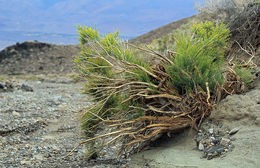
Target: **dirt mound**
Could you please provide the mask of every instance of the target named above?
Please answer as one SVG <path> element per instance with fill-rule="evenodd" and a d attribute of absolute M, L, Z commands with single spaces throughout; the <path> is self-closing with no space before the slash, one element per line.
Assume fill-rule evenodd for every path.
<path fill-rule="evenodd" d="M 12 75 L 31 74 L 43 74 L 64 73 L 71 73 L 74 67 L 73 60 L 74 57 L 79 54 L 80 50 L 80 46 L 76 45 L 57 45 L 39 42 L 35 41 L 36 42 L 32 42 L 16 43 L 15 45 L 7 47 L 0 52 L 0 74 Z"/>

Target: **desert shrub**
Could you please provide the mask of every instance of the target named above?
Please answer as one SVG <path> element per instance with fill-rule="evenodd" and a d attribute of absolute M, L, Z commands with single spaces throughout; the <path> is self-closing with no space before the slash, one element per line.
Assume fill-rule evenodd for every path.
<path fill-rule="evenodd" d="M 257 0 L 197 0 L 195 3 L 195 9 L 196 9 L 201 13 L 212 14 L 217 15 L 215 14 L 219 14 L 223 17 L 230 17 L 234 16 L 238 13 L 242 11 L 247 5 L 253 3 L 257 3 Z"/>
<path fill-rule="evenodd" d="M 205 0 L 201 1 L 197 1 L 196 5 L 201 14 L 205 14 L 209 16 L 216 22 L 220 21 L 224 21 L 225 24 L 229 25 L 231 33 L 231 38 L 233 42 L 238 41 L 241 46 L 245 48 L 250 44 L 254 47 L 257 47 L 257 41 L 259 41 L 258 37 L 259 31 L 258 27 L 259 27 L 260 4 L 260 0 Z"/>
<path fill-rule="evenodd" d="M 198 10 L 203 14 L 211 15 L 215 22 L 221 20 L 228 25 L 231 33 L 230 38 L 230 48 L 225 57 L 229 60 L 235 58 L 235 60 L 239 59 L 243 59 L 244 61 L 249 62 L 246 60 L 251 60 L 250 63 L 252 65 L 245 65 L 248 67 L 237 65 L 237 62 L 235 63 L 236 65 L 234 69 L 237 75 L 239 75 L 245 83 L 251 82 L 252 78 L 250 71 L 250 68 L 253 68 L 254 63 L 259 64 L 253 61 L 259 61 L 256 59 L 252 59 L 259 46 L 259 40 L 260 28 L 259 30 L 260 22 L 260 1 L 258 0 L 204 0 L 199 6 L 197 2 Z"/>
<path fill-rule="evenodd" d="M 100 118 L 105 118 L 113 116 L 116 116 L 116 113 L 126 113 L 129 118 L 134 118 L 143 115 L 142 111 L 137 111 L 133 114 L 128 112 L 133 109 L 128 107 L 132 105 L 138 106 L 135 99 L 133 100 L 121 103 L 130 96 L 127 91 L 127 86 L 119 86 L 132 81 L 147 82 L 152 83 L 152 78 L 146 73 L 151 71 L 151 67 L 142 58 L 140 53 L 135 49 L 128 48 L 120 39 L 118 32 L 101 35 L 95 28 L 91 28 L 84 26 L 78 26 L 79 39 L 82 50 L 80 56 L 76 57 L 75 62 L 83 76 L 87 77 L 88 81 L 85 86 L 84 93 L 91 95 L 96 105 L 86 110 L 89 111 L 82 116 L 82 124 L 88 135 L 91 135 L 91 128 L 96 126 L 100 122 Z"/>
<path fill-rule="evenodd" d="M 167 70 L 166 70 L 170 77 L 174 87 L 181 93 L 185 92 L 188 89 L 194 89 L 199 86 L 206 90 L 206 83 L 208 83 L 211 90 L 212 91 L 217 83 L 222 84 L 223 82 L 223 77 L 222 72 L 223 64 L 224 48 L 227 44 L 229 33 L 229 29 L 223 24 L 216 24 L 215 26 L 213 22 L 204 22 L 194 25 L 192 29 L 193 35 L 183 33 L 179 33 L 175 40 L 176 41 L 175 56 L 171 58 L 174 64 L 167 66 Z"/>
<path fill-rule="evenodd" d="M 83 74 L 87 74 L 95 72 L 100 75 L 103 75 L 109 77 L 114 77 L 111 70 L 114 65 L 116 61 L 115 59 L 129 62 L 142 67 L 148 69 L 150 68 L 148 64 L 144 62 L 142 58 L 136 50 L 127 48 L 121 41 L 119 36 L 119 32 L 112 33 L 106 34 L 103 36 L 94 28 L 89 28 L 85 26 L 78 26 L 78 32 L 80 36 L 79 39 L 81 45 L 82 51 L 80 55 L 74 60 Z M 143 72 L 136 70 L 140 73 L 136 73 L 137 76 L 145 80 L 148 80 Z"/>
<path fill-rule="evenodd" d="M 192 21 L 190 22 L 189 22 L 180 26 L 180 28 L 173 30 L 172 33 L 169 34 L 165 36 L 158 39 L 153 40 L 151 44 L 148 45 L 150 48 L 157 51 L 161 54 L 169 56 L 171 53 L 168 51 L 172 51 L 174 49 L 175 43 L 175 36 L 180 32 L 189 32 L 190 30 L 190 29 L 194 23 Z"/>
<path fill-rule="evenodd" d="M 85 93 L 89 94 L 93 99 L 93 105 L 88 107 L 87 111 L 83 114 L 82 121 L 83 128 L 89 138 L 84 143 L 92 142 L 88 145 L 92 148 L 90 151 L 94 151 L 101 146 L 95 146 L 94 140 L 99 139 L 103 140 L 102 144 L 107 145 L 118 140 L 123 142 L 122 150 L 132 152 L 136 149 L 133 144 L 139 144 L 138 147 L 141 147 L 153 140 L 155 140 L 165 133 L 169 134 L 194 125 L 200 124 L 204 117 L 208 116 L 216 99 L 216 94 L 214 89 L 216 84 L 220 87 L 223 82 L 223 75 L 222 77 L 224 47 L 226 46 L 229 35 L 229 31 L 225 24 L 215 24 L 212 22 L 204 22 L 194 25 L 187 33 L 179 33 L 173 38 L 175 43 L 172 47 L 174 55 L 162 55 L 153 50 L 141 48 L 121 41 L 118 32 L 104 35 L 100 35 L 96 29 L 79 26 L 78 31 L 80 35 L 79 39 L 81 44 L 82 50 L 81 55 L 74 59 L 83 76 L 87 77 L 88 81 L 85 88 Z M 145 60 L 143 52 L 154 55 L 155 63 Z M 96 129 L 101 128 L 105 129 L 105 133 L 101 135 L 96 135 Z M 230 93 L 236 93 L 229 88 Z"/>
<path fill-rule="evenodd" d="M 231 38 L 234 42 L 232 48 L 235 50 L 240 50 L 240 48 L 238 44 L 244 48 L 246 49 L 251 48 L 251 50 L 256 50 L 259 46 L 259 40 L 260 28 L 259 30 L 260 24 L 260 2 L 259 0 L 258 4 L 248 4 L 248 6 L 244 7 L 242 11 L 234 16 L 232 19 L 226 21 L 229 21 L 230 29 L 232 34 Z"/>

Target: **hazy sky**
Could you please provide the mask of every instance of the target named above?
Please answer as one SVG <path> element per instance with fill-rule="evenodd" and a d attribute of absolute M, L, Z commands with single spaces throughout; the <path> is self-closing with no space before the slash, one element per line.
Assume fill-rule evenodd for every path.
<path fill-rule="evenodd" d="M 104 33 L 110 32 L 119 29 L 121 34 L 127 36 L 131 37 L 140 35 L 153 29 L 179 19 L 193 15 L 195 13 L 194 6 L 194 0 L 0 0 L 0 31 L 4 32 L 17 31 L 36 32 L 55 33 L 76 34 L 76 25 L 78 24 L 90 26 L 94 26 L 96 24 L 98 30 Z"/>

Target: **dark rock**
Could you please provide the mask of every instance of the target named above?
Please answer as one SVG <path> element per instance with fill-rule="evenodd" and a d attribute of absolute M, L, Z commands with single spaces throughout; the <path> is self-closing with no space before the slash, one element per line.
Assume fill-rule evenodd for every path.
<path fill-rule="evenodd" d="M 216 146 L 214 146 L 209 150 L 206 152 L 209 154 L 213 154 L 218 155 L 222 153 L 223 152 L 225 152 L 225 150 L 224 146 L 220 145 Z"/>
<path fill-rule="evenodd" d="M 206 122 L 202 124 L 201 128 L 198 132 L 194 139 L 199 150 L 203 151 L 204 155 L 203 158 L 212 159 L 215 157 L 223 156 L 222 155 L 227 152 L 232 151 L 233 145 L 231 141 L 236 140 L 230 136 L 230 132 L 234 134 L 234 132 L 237 132 L 237 128 L 232 131 L 227 131 L 227 127 L 226 129 L 221 123 L 217 122 L 216 123 L 210 122 Z"/>
<path fill-rule="evenodd" d="M 215 145 L 220 143 L 220 140 L 218 139 L 213 139 L 211 142 Z"/>
<path fill-rule="evenodd" d="M 21 89 L 25 91 L 32 92 L 33 92 L 33 88 L 25 84 L 22 84 Z"/>
<path fill-rule="evenodd" d="M 14 86 L 13 85 L 12 83 L 8 82 L 2 83 L 4 82 L 0 82 L 0 92 L 4 92 L 13 91 Z"/>
<path fill-rule="evenodd" d="M 6 85 L 4 83 L 0 82 L 0 89 L 2 89 L 6 88 Z"/>

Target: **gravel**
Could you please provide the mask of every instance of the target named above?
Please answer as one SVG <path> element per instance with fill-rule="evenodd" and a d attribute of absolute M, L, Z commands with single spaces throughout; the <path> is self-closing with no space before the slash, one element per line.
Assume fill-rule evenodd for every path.
<path fill-rule="evenodd" d="M 236 141 L 234 140 L 236 139 L 231 136 L 238 132 L 239 128 L 234 128 L 231 130 L 228 128 L 224 127 L 221 123 L 217 122 L 213 122 L 209 120 L 202 124 L 201 128 L 198 132 L 194 139 L 197 145 L 197 149 L 204 152 L 202 158 L 206 158 L 209 160 L 213 158 L 218 156 L 222 157 L 224 155 L 228 152 L 232 151 L 234 147 L 232 141 Z"/>
<path fill-rule="evenodd" d="M 85 108 L 91 103 L 86 95 L 81 94 L 82 83 L 73 83 L 73 81 L 67 78 L 57 77 L 40 81 L 34 80 L 24 80 L 18 79 L 8 82 L 13 84 L 13 89 L 10 91 L 0 92 L 0 167 L 6 168 L 19 167 L 91 167 L 95 164 L 101 167 L 112 167 L 107 164 L 88 162 L 84 156 L 85 150 L 84 146 L 80 146 L 71 156 L 64 158 L 83 138 L 81 136 L 79 119 L 81 110 Z M 5 83 L 1 81 L 1 86 Z"/>

